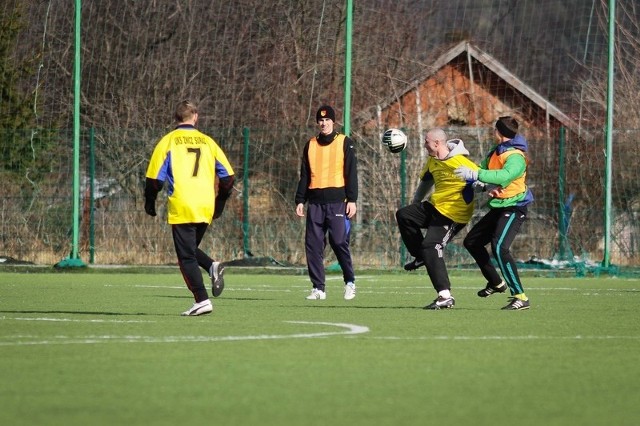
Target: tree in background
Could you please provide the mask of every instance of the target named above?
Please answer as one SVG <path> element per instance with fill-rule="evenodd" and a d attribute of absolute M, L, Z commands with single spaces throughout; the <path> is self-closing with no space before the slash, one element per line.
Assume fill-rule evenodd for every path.
<path fill-rule="evenodd" d="M 28 73 L 29 69 L 28 59 L 17 60 L 13 54 L 13 50 L 23 25 L 19 11 L 16 7 L 10 15 L 0 16 L 0 128 L 13 130 L 27 128 L 33 124 L 33 114 L 29 106 L 28 97 L 18 88 L 21 77 Z"/>
<path fill-rule="evenodd" d="M 17 58 L 15 54 L 15 47 L 19 41 L 19 37 L 25 25 L 23 20 L 20 6 L 16 5 L 10 13 L 0 16 L 0 137 L 2 141 L 2 155 L 0 159 L 0 172 L 7 172 L 10 178 L 23 177 L 33 185 L 46 171 L 48 160 L 47 152 L 51 144 L 48 142 L 50 134 L 36 130 L 36 115 L 33 106 L 34 93 L 38 88 L 34 88 L 28 80 L 34 76 L 34 63 L 40 58 L 37 54 L 27 58 Z"/>

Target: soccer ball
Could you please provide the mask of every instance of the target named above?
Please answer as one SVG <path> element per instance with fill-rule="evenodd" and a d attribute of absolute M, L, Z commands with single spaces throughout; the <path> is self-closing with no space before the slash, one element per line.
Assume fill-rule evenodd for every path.
<path fill-rule="evenodd" d="M 398 129 L 392 128 L 385 131 L 382 138 L 382 143 L 390 152 L 394 153 L 398 153 L 402 151 L 406 148 L 408 140 L 404 132 Z"/>

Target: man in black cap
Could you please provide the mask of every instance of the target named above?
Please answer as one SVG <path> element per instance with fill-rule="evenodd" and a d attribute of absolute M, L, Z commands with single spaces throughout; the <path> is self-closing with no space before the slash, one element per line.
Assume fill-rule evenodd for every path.
<path fill-rule="evenodd" d="M 351 226 L 350 221 L 355 215 L 358 192 L 357 161 L 353 141 L 348 137 L 335 131 L 335 112 L 331 106 L 325 105 L 317 109 L 316 120 L 320 133 L 309 140 L 304 147 L 300 171 L 300 178 L 295 196 L 296 214 L 300 217 L 305 217 L 304 204 L 307 203 L 305 242 L 305 250 L 309 275 L 313 288 L 307 300 L 326 300 L 325 285 L 324 252 L 326 244 L 326 236 L 342 270 L 344 281 L 344 300 L 350 300 L 355 297 L 356 291 L 354 271 L 349 247 Z"/>
<path fill-rule="evenodd" d="M 505 115 L 497 120 L 494 131 L 497 143 L 489 152 L 477 171 L 463 166 L 456 169 L 455 174 L 463 180 L 472 183 L 477 181 L 488 185 L 490 199 L 488 203 L 489 212 L 477 222 L 464 239 L 464 245 L 475 260 L 487 282 L 486 287 L 478 292 L 478 296 L 487 297 L 495 293 L 503 293 L 508 287 L 511 295 L 509 302 L 502 310 L 520 310 L 529 309 L 530 303 L 524 291 L 510 247 L 527 216 L 527 207 L 533 200 L 533 195 L 526 184 L 527 156 L 528 145 L 526 140 L 518 131 L 518 124 L 515 118 Z M 490 243 L 494 257 L 502 273 L 502 279 L 491 262 L 490 255 L 485 247 Z"/>

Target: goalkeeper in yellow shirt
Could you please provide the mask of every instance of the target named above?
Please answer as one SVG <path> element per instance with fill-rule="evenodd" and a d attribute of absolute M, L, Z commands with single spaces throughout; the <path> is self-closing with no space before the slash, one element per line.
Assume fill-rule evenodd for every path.
<path fill-rule="evenodd" d="M 213 309 L 199 267 L 208 271 L 212 281 L 212 295 L 217 298 L 224 288 L 224 265 L 220 262 L 216 262 L 200 249 L 199 245 L 211 221 L 222 214 L 225 204 L 232 191 L 234 179 L 234 172 L 225 154 L 213 139 L 195 128 L 198 118 L 197 106 L 188 101 L 182 101 L 177 105 L 174 116 L 177 126 L 157 143 L 150 160 L 146 174 L 145 197 L 145 212 L 151 216 L 156 216 L 155 203 L 158 192 L 166 185 L 168 197 L 168 222 L 172 228 L 172 235 L 180 269 L 188 289 L 192 292 L 195 302 L 191 308 L 181 314 L 185 316 L 195 316 L 211 313 Z M 218 180 L 217 194 L 215 186 L 216 176 Z"/>
<path fill-rule="evenodd" d="M 404 243 L 414 260 L 405 265 L 405 270 L 414 270 L 425 265 L 433 286 L 437 293 L 437 298 L 423 309 L 430 310 L 449 309 L 454 307 L 455 301 L 451 293 L 451 286 L 444 258 L 445 247 L 465 226 L 470 220 L 474 210 L 474 189 L 472 183 L 461 182 L 454 173 L 455 169 L 463 165 L 476 171 L 479 167 L 468 158 L 469 153 L 460 139 L 447 140 L 446 134 L 442 129 L 437 128 L 427 131 L 424 144 L 429 156 L 420 174 L 420 181 L 411 204 L 401 208 L 396 213 L 397 222 Z M 422 229 L 426 229 L 426 235 L 422 234 Z M 430 192 L 428 200 L 423 200 Z"/>

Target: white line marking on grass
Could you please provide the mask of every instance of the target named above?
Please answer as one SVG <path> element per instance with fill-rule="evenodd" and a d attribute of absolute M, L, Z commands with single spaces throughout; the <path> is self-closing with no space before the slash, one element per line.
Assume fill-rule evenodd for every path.
<path fill-rule="evenodd" d="M 291 292 L 291 288 L 274 288 L 267 286 L 260 286 L 258 287 L 246 287 L 238 288 L 240 287 L 230 288 L 225 288 L 225 291 L 242 291 L 265 292 Z M 184 286 L 168 286 L 146 285 L 136 285 L 132 287 L 139 288 L 150 288 L 173 289 L 184 289 Z"/>
<path fill-rule="evenodd" d="M 535 293 L 539 291 L 561 291 L 584 292 L 635 292 L 640 291 L 640 289 L 632 288 L 616 288 L 602 289 L 584 288 L 578 287 L 574 288 L 558 287 L 527 287 L 528 291 Z M 361 287 L 374 291 L 383 293 L 389 290 L 426 290 L 433 291 L 433 289 L 429 283 L 425 283 L 425 285 L 398 286 L 394 285 L 387 285 L 381 284 L 374 287 Z M 478 290 L 479 286 L 453 286 L 451 291 L 462 290 Z"/>
<path fill-rule="evenodd" d="M 356 278 L 356 282 L 367 280 L 376 282 L 380 280 L 380 277 L 372 275 L 357 275 Z M 344 282 L 342 277 L 341 275 L 333 276 L 329 275 L 325 277 L 326 282 L 327 281 L 337 281 Z M 308 277 L 304 277 L 302 278 L 308 281 Z M 309 285 L 311 285 L 311 282 L 309 282 Z"/>
<path fill-rule="evenodd" d="M 632 340 L 640 340 L 640 336 L 583 336 L 579 335 L 575 336 L 538 336 L 531 335 L 527 336 L 426 336 L 406 337 L 392 336 L 370 337 L 370 339 L 383 340 L 453 340 L 467 341 L 492 340 L 548 340 Z"/>
<path fill-rule="evenodd" d="M 40 321 L 63 322 L 79 322 L 102 323 L 152 323 L 157 321 L 133 320 L 115 320 L 93 319 L 80 319 L 58 318 L 38 318 L 16 317 L 14 318 L 0 317 L 1 320 L 33 321 Z"/>
<path fill-rule="evenodd" d="M 432 291 L 432 287 L 428 282 L 423 285 L 406 285 L 398 286 L 396 283 L 403 280 L 399 279 L 386 279 L 378 281 L 377 277 L 358 277 L 357 282 L 368 281 L 377 282 L 374 286 L 360 284 L 359 291 L 375 294 L 421 294 L 427 291 Z M 531 287 L 529 292 L 533 293 L 543 291 L 563 291 L 574 292 L 588 296 L 597 295 L 597 292 L 612 292 L 617 293 L 640 292 L 639 288 L 616 288 L 598 289 L 582 287 Z M 306 290 L 310 288 L 310 284 L 295 284 L 284 287 L 269 285 L 257 285 L 238 287 L 226 286 L 225 291 L 231 292 L 240 291 L 263 292 L 282 292 L 289 293 L 300 288 Z M 184 289 L 184 285 L 171 285 L 167 286 L 159 285 L 134 285 L 134 287 L 139 288 L 180 289 Z M 453 291 L 460 290 L 477 290 L 479 286 L 466 286 L 454 286 Z M 326 281 L 341 281 L 342 277 L 330 277 Z M 112 284 L 106 284 L 105 287 L 112 287 Z"/>
<path fill-rule="evenodd" d="M 283 289 L 275 288 L 262 288 L 247 287 L 243 288 L 233 288 L 229 289 L 225 288 L 225 292 L 227 290 L 232 292 L 237 291 L 241 291 L 262 292 L 282 292 L 289 293 L 293 290 L 286 288 L 281 288 Z"/>
<path fill-rule="evenodd" d="M 89 335 L 89 336 L 76 337 L 60 335 L 61 336 L 50 336 L 45 340 L 40 340 L 36 337 L 26 336 L 29 340 L 25 340 L 25 336 L 7 336 L 2 339 L 22 339 L 14 342 L 0 342 L 0 346 L 13 346 L 79 344 L 118 343 L 198 343 L 232 341 L 268 340 L 283 339 L 312 338 L 342 335 L 355 335 L 369 332 L 369 328 L 365 326 L 343 323 L 316 322 L 298 321 L 286 321 L 284 322 L 295 324 L 323 325 L 339 327 L 347 330 L 327 332 L 309 333 L 299 333 L 283 335 L 223 336 L 112 336 L 108 335 L 98 336 Z"/>

